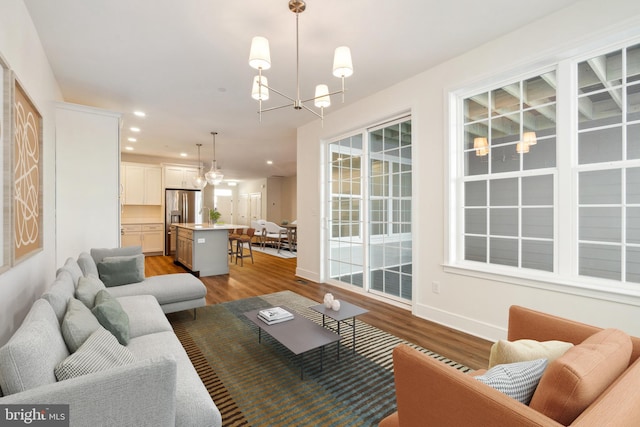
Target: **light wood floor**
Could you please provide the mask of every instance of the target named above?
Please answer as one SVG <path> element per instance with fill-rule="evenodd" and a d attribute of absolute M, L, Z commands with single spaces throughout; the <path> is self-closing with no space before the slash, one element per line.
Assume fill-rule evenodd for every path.
<path fill-rule="evenodd" d="M 330 292 L 338 299 L 350 302 L 368 309 L 369 313 L 362 315 L 359 319 L 385 331 L 438 353 L 474 369 L 486 368 L 491 344 L 492 343 L 414 316 L 407 310 L 390 305 L 357 293 L 351 292 L 334 286 L 312 282 L 295 276 L 296 259 L 283 259 L 254 251 L 254 265 L 249 258 L 244 258 L 244 266 L 230 264 L 230 273 L 226 275 L 204 277 L 200 278 L 207 288 L 206 304 L 213 304 L 286 290 L 290 290 L 321 303 L 325 293 Z M 182 267 L 175 265 L 172 258 L 164 256 L 146 256 L 145 268 L 147 276 L 184 271 Z"/>

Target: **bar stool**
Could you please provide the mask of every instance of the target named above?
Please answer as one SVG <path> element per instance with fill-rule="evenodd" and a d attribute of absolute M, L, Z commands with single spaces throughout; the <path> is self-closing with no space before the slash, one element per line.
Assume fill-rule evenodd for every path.
<path fill-rule="evenodd" d="M 254 236 L 255 232 L 255 228 L 248 228 L 246 234 L 240 234 L 236 240 L 236 264 L 239 257 L 241 260 L 241 266 L 243 266 L 243 261 L 244 257 L 250 257 L 253 265 L 254 262 L 252 250 L 252 240 Z M 249 250 L 249 255 L 245 254 L 245 244 L 247 245 Z"/>
<path fill-rule="evenodd" d="M 242 232 L 242 229 L 230 229 L 228 232 L 229 246 L 228 253 L 230 257 L 230 261 L 234 260 L 233 259 L 233 256 L 236 255 L 237 249 L 234 249 L 233 244 L 233 242 L 237 242 L 241 232 Z"/>

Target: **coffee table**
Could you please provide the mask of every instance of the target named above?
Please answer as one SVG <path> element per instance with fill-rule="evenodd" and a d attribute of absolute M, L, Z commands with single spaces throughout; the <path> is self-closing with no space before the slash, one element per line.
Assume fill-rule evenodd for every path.
<path fill-rule="evenodd" d="M 340 309 L 336 311 L 330 308 L 327 308 L 324 304 L 320 304 L 309 307 L 311 309 L 322 314 L 323 318 L 322 326 L 336 331 L 340 335 L 340 327 L 342 323 L 351 328 L 352 332 L 352 353 L 355 354 L 356 339 L 355 317 L 368 312 L 368 310 L 347 302 L 340 300 Z M 335 321 L 337 325 L 335 328 L 327 324 L 326 319 L 327 317 Z M 338 343 L 337 356 L 339 360 L 340 352 L 340 346 Z"/>
<path fill-rule="evenodd" d="M 301 379 L 303 379 L 304 369 L 304 353 L 317 348 L 321 349 L 321 370 L 323 360 L 324 346 L 331 343 L 339 341 L 341 339 L 340 335 L 333 332 L 299 314 L 284 306 L 280 306 L 294 315 L 293 319 L 283 322 L 269 325 L 258 318 L 258 312 L 263 309 L 253 310 L 243 314 L 259 328 L 259 342 L 261 342 L 261 336 L 263 330 L 280 343 L 296 355 L 300 355 L 301 361 Z"/>

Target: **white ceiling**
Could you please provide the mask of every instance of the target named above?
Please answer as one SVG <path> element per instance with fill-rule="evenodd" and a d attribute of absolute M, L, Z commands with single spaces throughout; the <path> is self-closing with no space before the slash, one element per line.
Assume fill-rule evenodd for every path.
<path fill-rule="evenodd" d="M 25 0 L 64 97 L 65 101 L 123 112 L 123 148 L 128 136 L 137 137 L 133 153 L 163 158 L 171 162 L 197 162 L 197 143 L 202 143 L 202 158 L 208 171 L 213 154 L 211 131 L 217 131 L 216 158 L 227 179 L 251 179 L 275 175 L 286 176 L 296 175 L 296 127 L 316 119 L 313 114 L 288 108 L 265 113 L 259 124 L 257 103 L 250 97 L 252 78 L 256 73 L 247 63 L 252 36 L 261 35 L 270 39 L 272 67 L 265 72 L 271 86 L 291 96 L 295 96 L 295 16 L 288 8 L 288 0 L 246 0 L 240 1 L 194 0 Z M 509 0 L 406 0 L 402 2 L 376 0 L 307 0 L 307 10 L 300 15 L 300 87 L 302 99 L 311 98 L 316 84 L 327 83 L 331 91 L 339 88 L 340 80 L 332 76 L 333 49 L 341 45 L 351 46 L 355 74 L 346 80 L 347 91 L 345 105 L 358 100 L 573 3 L 579 0 L 539 0 L 528 2 Z M 264 108 L 287 102 L 272 92 Z M 333 99 L 327 114 L 340 110 L 340 96 Z M 134 110 L 143 110 L 148 115 L 142 119 L 133 115 Z M 133 125 L 142 129 L 136 136 L 128 130 Z M 189 158 L 179 157 L 181 152 L 188 152 Z"/>

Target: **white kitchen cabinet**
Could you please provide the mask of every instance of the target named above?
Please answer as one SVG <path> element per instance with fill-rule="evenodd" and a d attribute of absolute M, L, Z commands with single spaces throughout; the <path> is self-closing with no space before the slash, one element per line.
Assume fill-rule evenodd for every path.
<path fill-rule="evenodd" d="M 126 224 L 122 226 L 121 247 L 132 246 L 142 246 L 142 252 L 146 254 L 155 253 L 162 253 L 164 249 L 163 223 L 153 223 L 151 224 Z"/>
<path fill-rule="evenodd" d="M 198 168 L 179 166 L 164 166 L 164 187 L 174 189 L 197 189 L 193 185 L 193 180 L 198 174 Z"/>
<path fill-rule="evenodd" d="M 159 223 L 157 224 L 143 224 L 141 233 L 143 253 L 147 253 L 164 252 L 164 239 L 163 224 Z"/>
<path fill-rule="evenodd" d="M 121 167 L 123 170 L 124 204 L 129 205 L 161 205 L 162 201 L 161 192 L 162 194 L 161 169 L 159 166 L 154 166 L 126 163 L 122 162 Z"/>

